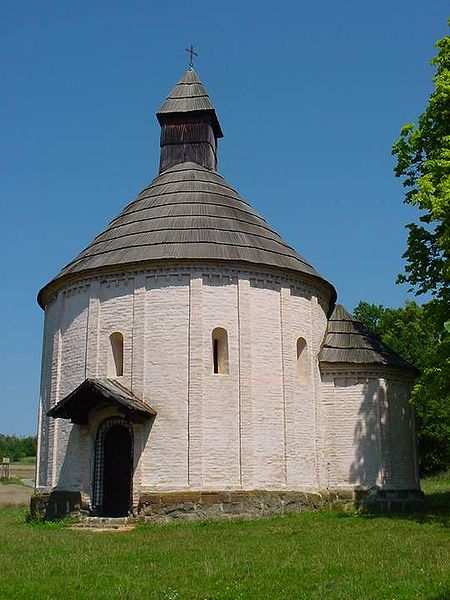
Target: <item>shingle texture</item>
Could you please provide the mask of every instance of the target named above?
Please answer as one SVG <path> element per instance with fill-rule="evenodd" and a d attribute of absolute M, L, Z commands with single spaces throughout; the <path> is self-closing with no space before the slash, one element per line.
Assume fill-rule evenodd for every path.
<path fill-rule="evenodd" d="M 319 354 L 319 361 L 323 363 L 342 363 L 375 364 L 398 367 L 416 372 L 416 368 L 402 358 L 387 346 L 361 322 L 355 320 L 345 309 L 342 305 L 337 304 L 329 321 L 325 339 Z"/>
<path fill-rule="evenodd" d="M 157 414 L 149 404 L 138 398 L 129 390 L 114 379 L 104 378 L 88 378 L 74 390 L 69 394 L 58 402 L 52 409 L 47 412 L 48 415 L 56 418 L 69 418 L 76 422 L 82 422 L 86 421 L 88 411 L 98 404 L 111 404 L 124 409 L 130 413 L 134 413 L 148 418 Z"/>
<path fill-rule="evenodd" d="M 163 115 L 196 112 L 206 112 L 210 113 L 216 132 L 217 137 L 223 136 L 219 122 L 213 105 L 206 90 L 200 80 L 196 72 L 193 68 L 189 68 L 174 88 L 158 111 L 157 116 L 161 123 Z"/>
<path fill-rule="evenodd" d="M 181 163 L 165 171 L 140 193 L 136 200 L 125 207 L 121 214 L 110 223 L 106 230 L 99 234 L 85 250 L 62 270 L 56 279 L 72 274 L 105 267 L 168 259 L 212 259 L 230 261 L 240 261 L 292 270 L 322 279 L 315 269 L 280 237 L 268 224 L 220 175 L 194 163 Z M 327 284 L 334 296 L 334 288 Z"/>

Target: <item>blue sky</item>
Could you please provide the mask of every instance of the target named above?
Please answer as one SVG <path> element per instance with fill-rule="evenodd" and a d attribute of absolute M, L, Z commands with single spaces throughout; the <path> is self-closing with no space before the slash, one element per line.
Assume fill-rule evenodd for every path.
<path fill-rule="evenodd" d="M 19 2 L 3 0 L 0 25 L 0 66 L 3 91 L 0 100 L 0 193 L 3 221 L 0 310 L 2 316 L 0 432 L 27 434 L 35 431 L 39 385 L 43 314 L 35 300 L 38 289 L 85 246 L 157 173 L 159 128 L 153 113 L 187 66 L 184 49 L 192 42 L 199 52 L 197 69 L 217 108 L 225 136 L 220 145 L 219 170 L 317 269 L 337 286 L 339 300 L 352 310 L 360 299 L 398 307 L 408 296 L 406 288 L 394 284 L 405 245 L 404 224 L 414 218 L 414 212 L 402 204 L 402 185 L 393 177 L 390 149 L 401 125 L 421 113 L 432 88 L 430 61 L 435 41 L 447 33 L 448 2 L 443 0 L 350 1 L 209 2 L 61 1 Z"/>

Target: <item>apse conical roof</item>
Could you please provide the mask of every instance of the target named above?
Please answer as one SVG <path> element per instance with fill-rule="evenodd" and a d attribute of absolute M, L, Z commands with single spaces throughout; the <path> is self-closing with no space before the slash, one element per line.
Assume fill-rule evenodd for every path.
<path fill-rule="evenodd" d="M 372 332 L 362 323 L 353 318 L 342 305 L 337 304 L 329 320 L 326 335 L 319 356 L 319 362 L 324 363 L 340 363 L 373 364 L 403 368 L 417 373 L 417 369 L 384 344 L 377 335 Z"/>

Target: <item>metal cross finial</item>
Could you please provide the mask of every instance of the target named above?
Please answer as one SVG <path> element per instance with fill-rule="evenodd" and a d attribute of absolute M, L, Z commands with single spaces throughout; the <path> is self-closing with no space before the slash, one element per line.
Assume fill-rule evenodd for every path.
<path fill-rule="evenodd" d="M 191 43 L 190 48 L 186 48 L 185 51 L 190 54 L 190 58 L 189 67 L 191 67 L 191 69 L 194 65 L 193 60 L 193 56 L 198 57 L 198 55 L 194 48 L 192 44 Z"/>

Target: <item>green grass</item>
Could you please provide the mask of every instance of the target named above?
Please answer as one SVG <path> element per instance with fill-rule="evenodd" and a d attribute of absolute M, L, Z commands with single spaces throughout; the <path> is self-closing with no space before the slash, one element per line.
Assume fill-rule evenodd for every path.
<path fill-rule="evenodd" d="M 25 524 L 25 510 L 0 509 L 0 599 L 107 599 L 216 600 L 329 600 L 371 600 L 450 599 L 450 506 L 440 503 L 450 491 L 450 476 L 427 480 L 424 487 L 429 494 L 430 508 L 426 515 L 403 517 L 369 517 L 339 513 L 309 513 L 249 521 L 190 523 L 176 523 L 164 526 L 144 525 L 126 533 L 74 531 L 61 524 Z"/>
<path fill-rule="evenodd" d="M 11 477 L 7 478 L 3 477 L 0 477 L 0 484 L 7 485 L 23 485 L 23 483 L 21 479 L 16 477 Z"/>
<path fill-rule="evenodd" d="M 16 463 L 14 464 L 33 465 L 36 463 L 36 456 L 28 456 L 22 458 Z"/>
<path fill-rule="evenodd" d="M 449 471 L 424 479 L 422 483 L 422 488 L 426 495 L 429 512 L 434 513 L 438 515 L 442 513 L 443 518 L 448 517 L 448 525 L 450 528 L 450 469 Z"/>
<path fill-rule="evenodd" d="M 443 472 L 433 476 L 428 477 L 422 481 L 422 488 L 426 495 L 450 493 L 450 469 L 449 471 Z"/>

